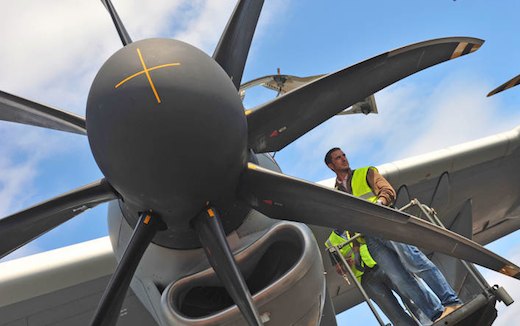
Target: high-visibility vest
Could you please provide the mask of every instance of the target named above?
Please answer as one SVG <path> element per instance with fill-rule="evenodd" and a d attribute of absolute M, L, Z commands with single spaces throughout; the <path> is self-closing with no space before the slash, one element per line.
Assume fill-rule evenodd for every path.
<path fill-rule="evenodd" d="M 352 173 L 351 183 L 352 195 L 359 197 L 374 203 L 377 201 L 378 197 L 373 192 L 367 181 L 367 174 L 370 168 L 377 170 L 375 167 L 369 166 L 355 169 Z M 370 254 L 366 245 L 364 238 L 360 237 L 358 241 L 360 245 L 359 250 L 360 256 L 363 264 L 371 268 L 377 264 Z M 328 249 L 331 246 L 342 244 L 346 242 L 350 237 L 349 232 L 345 231 L 342 236 L 338 235 L 334 230 L 325 244 Z M 348 257 L 349 253 L 352 260 L 354 260 L 355 255 L 352 243 L 347 246 L 343 247 L 340 251 L 344 257 Z M 360 282 L 364 271 L 359 269 L 355 266 L 351 266 L 356 277 Z"/>
<path fill-rule="evenodd" d="M 372 257 L 369 252 L 366 244 L 363 239 L 363 242 L 359 241 L 359 248 L 360 262 L 357 262 L 351 268 L 360 283 L 362 276 L 366 267 L 373 268 L 377 263 Z M 348 239 L 350 239 L 350 235 L 348 231 L 344 231 L 340 236 L 336 231 L 332 231 L 327 241 L 326 240 L 325 245 L 328 249 L 333 246 L 339 246 L 347 242 Z M 354 246 L 352 242 L 340 249 L 341 254 L 345 257 L 350 257 L 352 261 L 356 261 L 355 257 Z M 361 266 L 358 266 L 358 263 L 360 263 Z M 357 238 L 360 240 L 362 238 Z"/>
<path fill-rule="evenodd" d="M 367 174 L 370 169 L 378 170 L 375 167 L 369 166 L 367 167 L 359 168 L 354 170 L 351 180 L 352 195 L 359 197 L 374 203 L 376 202 L 378 198 L 373 192 L 370 186 L 367 181 Z"/>

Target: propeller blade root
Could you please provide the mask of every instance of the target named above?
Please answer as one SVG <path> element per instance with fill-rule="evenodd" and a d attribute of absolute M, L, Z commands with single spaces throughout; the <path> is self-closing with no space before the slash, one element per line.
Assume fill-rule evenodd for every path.
<path fill-rule="evenodd" d="M 252 297 L 227 242 L 226 237 L 217 212 L 215 208 L 207 208 L 194 218 L 193 223 L 210 264 L 239 308 L 247 322 L 250 326 L 262 325 L 258 312 L 253 303 Z"/>

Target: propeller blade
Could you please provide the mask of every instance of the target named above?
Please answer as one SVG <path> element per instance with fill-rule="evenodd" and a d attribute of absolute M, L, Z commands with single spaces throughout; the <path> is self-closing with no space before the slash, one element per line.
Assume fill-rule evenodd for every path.
<path fill-rule="evenodd" d="M 480 48 L 484 41 L 479 39 L 462 37 L 454 37 L 431 40 L 414 44 L 385 53 L 334 73 L 332 73 L 262 105 L 256 109 L 246 111 L 248 123 L 249 145 L 256 153 L 278 151 L 334 115 L 391 84 L 412 74 L 434 65 L 475 51 Z"/>
<path fill-rule="evenodd" d="M 487 94 L 487 97 L 493 96 L 494 95 L 505 90 L 513 87 L 519 84 L 520 82 L 520 75 L 517 75 L 517 76 L 506 82 L 490 92 L 490 93 Z"/>
<path fill-rule="evenodd" d="M 86 127 L 85 118 L 43 105 L 2 91 L 0 91 L 0 119 L 2 120 L 14 122 L 46 128 L 86 135 Z"/>
<path fill-rule="evenodd" d="M 145 251 L 158 230 L 165 229 L 165 224 L 157 217 L 148 212 L 142 213 L 129 242 L 117 267 L 109 282 L 95 313 L 91 321 L 91 326 L 111 326 L 116 325 L 125 296 L 136 269 Z"/>
<path fill-rule="evenodd" d="M 0 220 L 0 258 L 6 255 L 32 240 L 90 208 L 94 207 L 100 204 L 117 198 L 116 192 L 108 183 L 104 178 L 95 182 L 59 196 L 4 218 Z"/>
<path fill-rule="evenodd" d="M 109 0 L 100 0 L 108 11 L 111 17 L 119 35 L 122 42 L 124 46 L 128 45 L 128 44 L 132 43 L 132 41 L 122 22 L 117 13 L 111 1 Z"/>
<path fill-rule="evenodd" d="M 253 208 L 270 217 L 338 229 L 347 229 L 400 242 L 407 243 L 469 261 L 515 278 L 520 279 L 520 268 L 476 243 L 453 232 L 442 228 L 408 214 L 363 200 L 348 194 L 271 171 L 249 163 L 248 168 L 242 176 L 240 194 Z"/>
<path fill-rule="evenodd" d="M 316 75 L 304 77 L 300 77 L 291 75 L 278 75 L 269 75 L 257 78 L 253 80 L 247 82 L 241 85 L 239 91 L 243 92 L 252 87 L 260 85 L 277 92 L 284 94 L 311 82 L 324 76 L 324 74 L 320 75 Z"/>
<path fill-rule="evenodd" d="M 241 273 L 235 261 L 232 253 L 227 242 L 225 234 L 218 215 L 215 209 L 209 208 L 196 217 L 193 221 L 194 226 L 198 234 L 199 239 L 210 263 L 219 278 L 223 283 L 228 292 L 241 311 L 244 317 L 249 325 L 262 325 L 258 312 L 255 307 L 249 290 Z"/>
<path fill-rule="evenodd" d="M 225 70 L 238 90 L 241 82 L 244 68 L 247 58 L 251 43 L 256 27 L 264 1 L 265 0 L 240 0 L 235 8 L 233 13 L 221 37 L 213 55 L 213 59 Z"/>

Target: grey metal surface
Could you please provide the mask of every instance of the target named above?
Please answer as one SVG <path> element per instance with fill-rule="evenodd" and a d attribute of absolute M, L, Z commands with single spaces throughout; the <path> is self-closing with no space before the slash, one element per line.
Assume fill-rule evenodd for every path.
<path fill-rule="evenodd" d="M 513 130 L 423 155 L 406 159 L 383 165 L 378 167 L 380 171 L 400 193 L 405 193 L 408 198 L 417 198 L 422 202 L 435 209 L 443 224 L 450 228 L 459 214 L 463 211 L 467 202 L 471 200 L 472 230 L 473 240 L 482 244 L 486 244 L 520 228 L 520 200 L 516 194 L 520 194 L 520 175 L 516 172 L 520 162 L 520 126 Z"/>
<path fill-rule="evenodd" d="M 266 325 L 318 325 L 320 318 L 321 312 L 325 299 L 325 281 L 320 253 L 309 228 L 302 224 L 282 221 L 276 224 L 256 242 L 235 256 L 243 274 L 249 281 L 248 285 L 257 289 L 253 292 L 253 299 L 260 313 L 266 320 Z M 162 296 L 161 307 L 168 325 L 243 325 L 244 321 L 235 305 L 211 311 L 211 313 L 192 313 L 193 309 L 188 310 L 182 306 L 191 290 L 201 287 L 213 288 L 221 286 L 212 269 L 207 269 L 198 273 L 187 276 L 175 282 L 168 286 Z M 257 279 L 264 279 L 261 283 L 254 285 Z M 276 266 L 284 266 L 282 270 L 277 270 Z M 204 303 L 201 309 L 206 310 Z M 287 263 L 279 260 L 286 259 Z"/>
<path fill-rule="evenodd" d="M 76 326 L 88 325 L 98 303 L 111 275 L 109 275 L 59 290 L 6 306 L 0 308 L 0 325 L 5 326 L 41 326 L 45 325 Z M 158 325 L 142 305 L 132 291 L 129 291 L 123 304 L 117 325 L 122 326 L 127 326 Z"/>
<path fill-rule="evenodd" d="M 115 268 L 116 263 L 108 237 L 97 239 L 13 260 L 7 261 L 0 264 L 0 325 L 87 325 L 92 316 L 110 276 Z M 154 325 L 153 321 L 134 295 L 130 290 L 123 306 L 122 315 L 123 325 Z"/>

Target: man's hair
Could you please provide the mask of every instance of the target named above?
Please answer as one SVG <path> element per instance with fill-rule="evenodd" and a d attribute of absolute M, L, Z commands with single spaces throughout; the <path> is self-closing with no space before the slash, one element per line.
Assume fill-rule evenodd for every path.
<path fill-rule="evenodd" d="M 332 148 L 326 153 L 324 160 L 326 165 L 328 166 L 328 164 L 332 163 L 332 153 L 337 150 L 341 150 L 340 148 L 336 147 Z"/>

